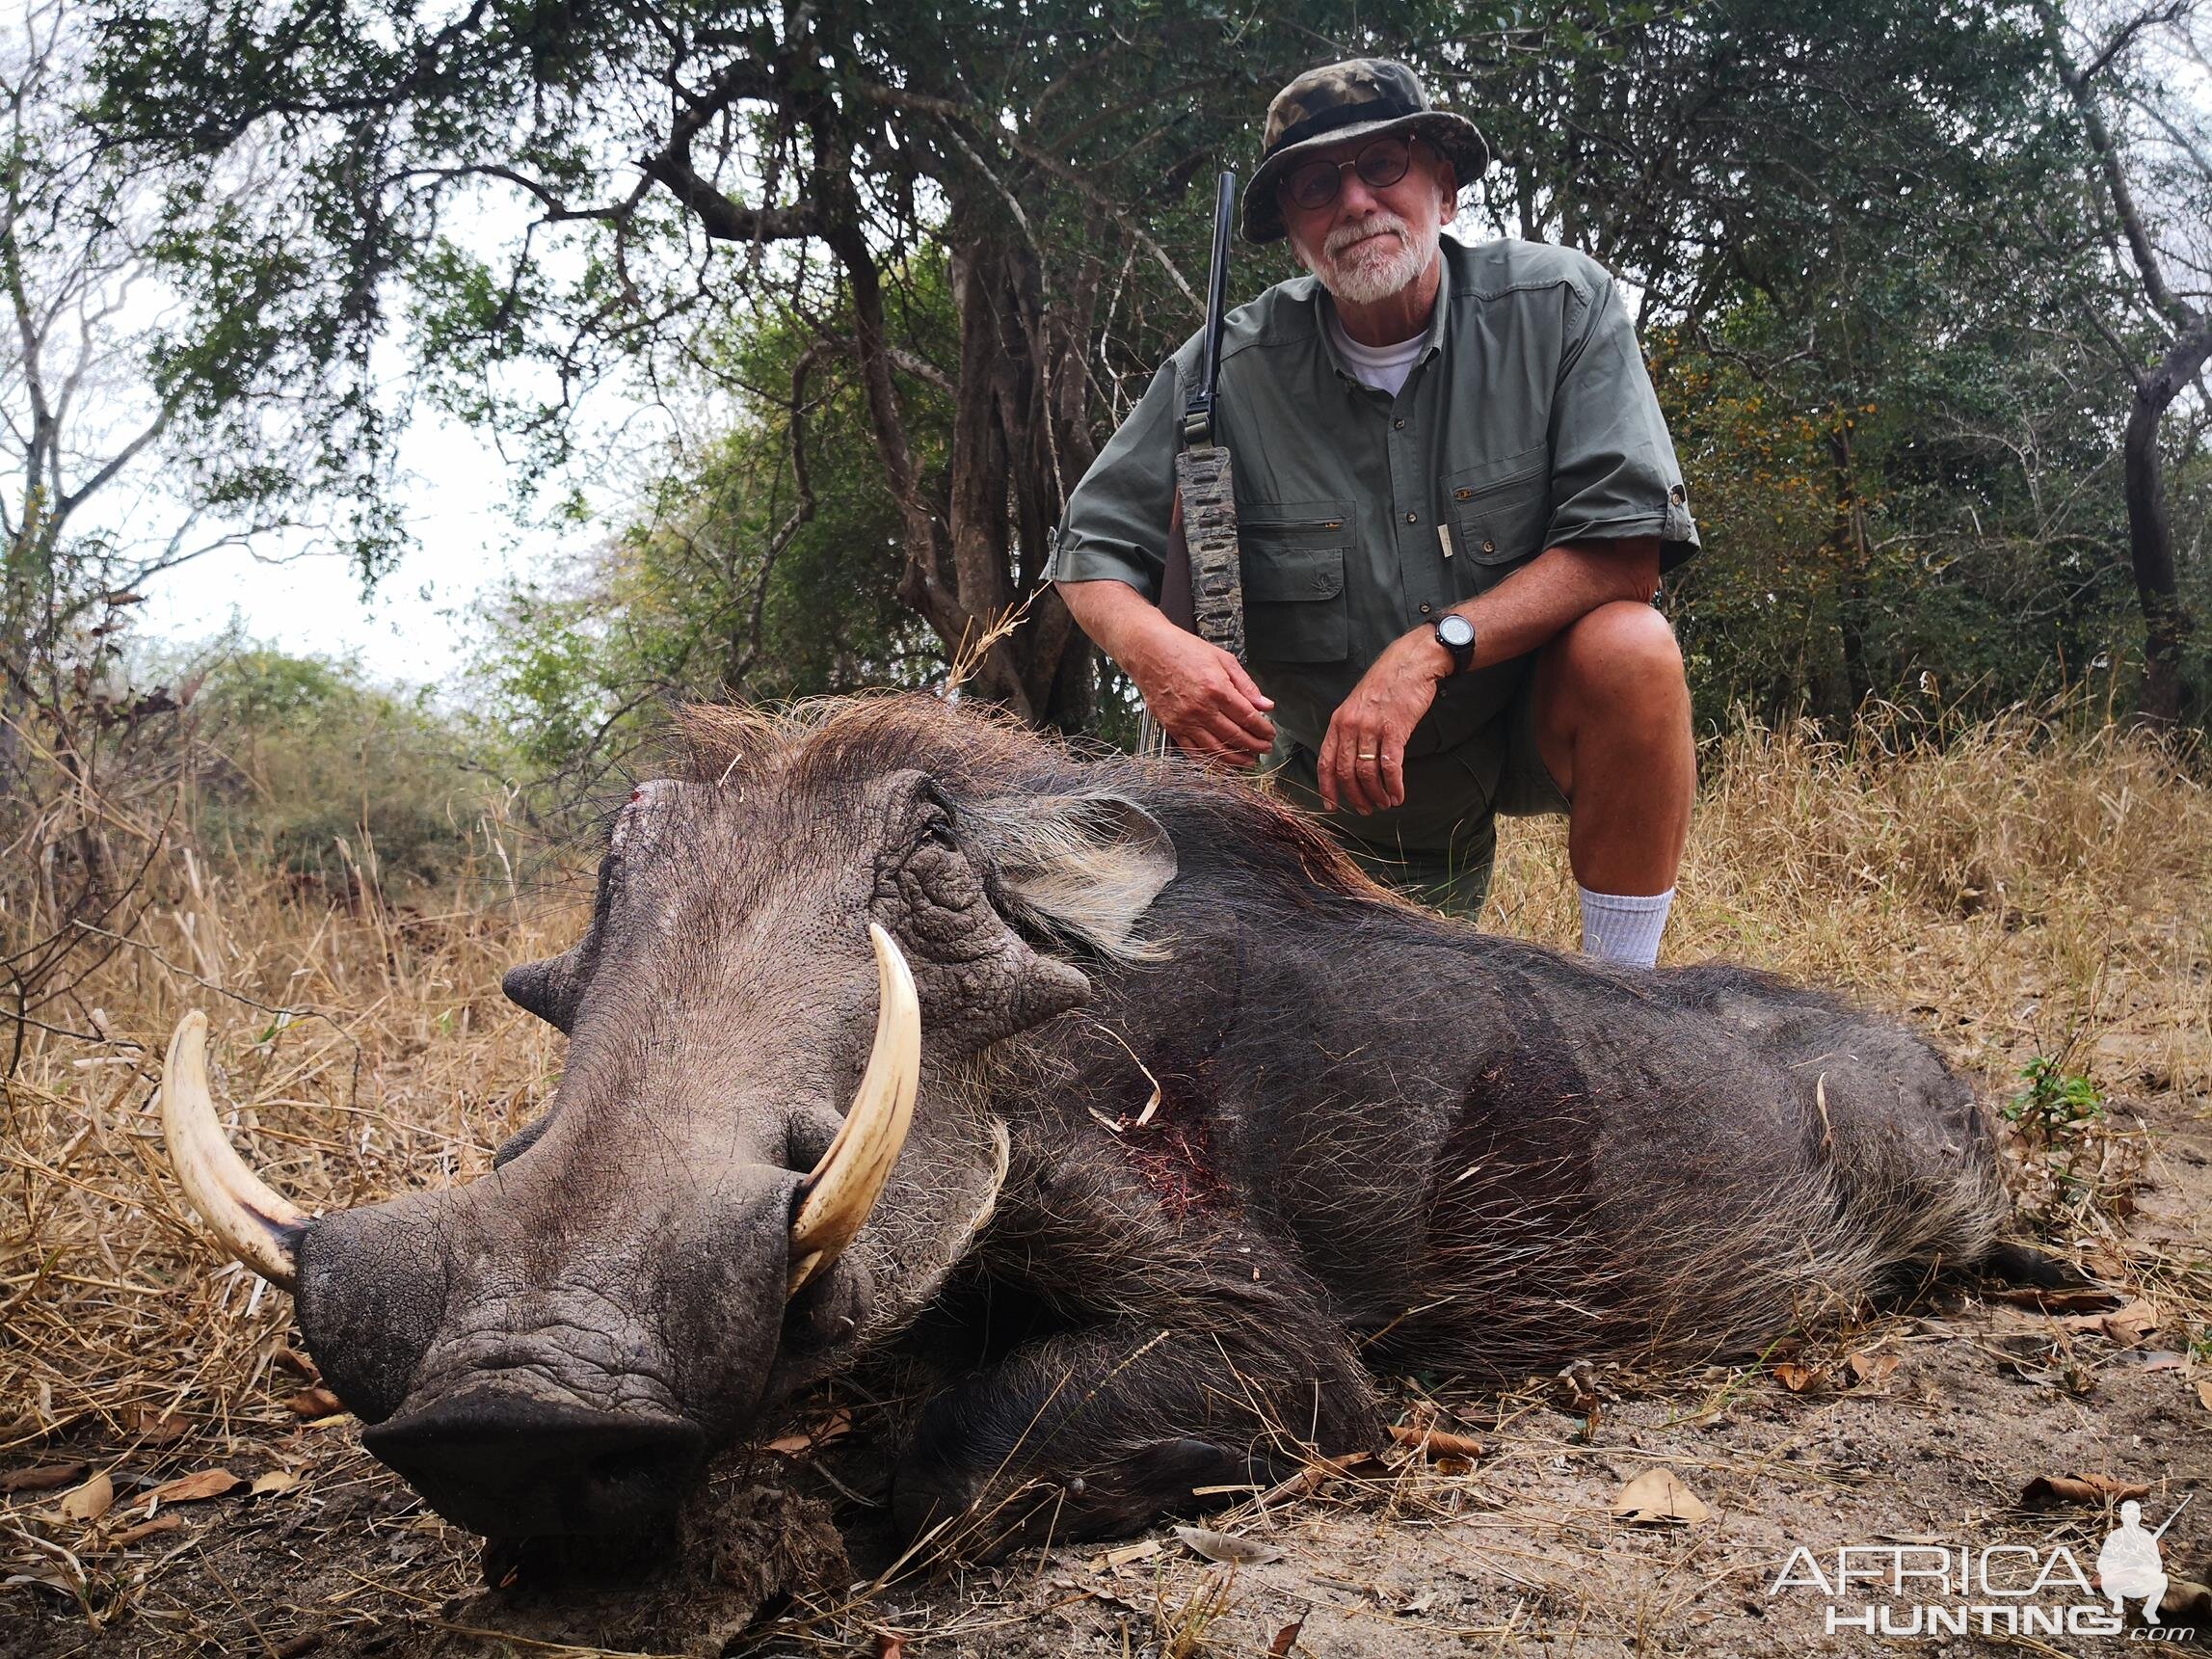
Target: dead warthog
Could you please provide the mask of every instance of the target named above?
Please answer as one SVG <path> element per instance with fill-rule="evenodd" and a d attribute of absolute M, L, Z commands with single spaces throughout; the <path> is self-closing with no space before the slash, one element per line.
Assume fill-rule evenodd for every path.
<path fill-rule="evenodd" d="M 1990 1137 L 1966 1089 L 1920 1038 L 1827 996 L 1722 965 L 1637 974 L 1481 933 L 1384 897 L 1306 820 L 1258 789 L 1179 763 L 1084 756 L 1009 723 L 917 698 L 825 702 L 785 717 L 710 708 L 684 718 L 685 775 L 640 789 L 611 830 L 589 934 L 572 951 L 509 973 L 507 995 L 571 1036 L 554 1106 L 476 1182 L 309 1220 L 247 1171 L 219 1131 L 193 1015 L 173 1043 L 163 1109 L 182 1187 L 230 1250 L 297 1298 L 300 1323 L 331 1386 L 370 1425 L 365 1441 L 450 1519 L 492 1536 L 634 1531 L 669 1513 L 713 1450 L 760 1434 L 788 1396 L 957 1298 L 1024 1309 L 1021 1335 L 929 1399 L 891 1480 L 900 1525 L 971 1514 L 983 1540 L 1113 1534 L 1192 1503 L 1192 1488 L 1257 1481 L 1383 1437 L 1369 1368 L 1522 1376 L 1587 1356 L 1670 1361 L 1755 1351 L 1808 1316 L 1989 1249 L 2004 1207 Z"/>

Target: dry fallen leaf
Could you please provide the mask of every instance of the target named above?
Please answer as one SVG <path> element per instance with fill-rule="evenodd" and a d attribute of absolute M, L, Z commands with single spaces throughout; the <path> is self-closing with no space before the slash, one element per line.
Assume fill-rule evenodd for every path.
<path fill-rule="evenodd" d="M 1772 1368 L 1774 1376 L 1788 1391 L 1801 1394 L 1824 1378 L 1825 1374 L 1821 1371 L 1799 1363 L 1776 1363 Z"/>
<path fill-rule="evenodd" d="M 80 1601 L 84 1587 L 81 1579 L 72 1580 L 57 1568 L 40 1568 L 33 1571 L 14 1573 L 0 1581 L 0 1588 L 34 1587 L 51 1591 L 67 1601 Z"/>
<path fill-rule="evenodd" d="M 293 1489 L 300 1485 L 302 1477 L 293 1471 L 281 1468 L 273 1468 L 254 1478 L 249 1487 L 249 1496 L 280 1495 Z"/>
<path fill-rule="evenodd" d="M 271 1351 L 270 1358 L 273 1365 L 289 1371 L 310 1383 L 321 1383 L 320 1370 L 312 1358 L 287 1346 L 280 1345 Z"/>
<path fill-rule="evenodd" d="M 1573 1361 L 1558 1373 L 1559 1391 L 1567 1410 L 1575 1414 L 1594 1417 L 1603 1402 L 1597 1387 L 1595 1367 L 1587 1358 Z"/>
<path fill-rule="evenodd" d="M 227 1468 L 215 1468 L 181 1477 L 162 1484 L 152 1489 L 148 1496 L 158 1504 L 174 1504 L 205 1500 L 229 1494 L 248 1483 Z"/>
<path fill-rule="evenodd" d="M 2070 1476 L 2037 1476 L 2028 1483 L 2020 1500 L 2023 1507 L 2031 1509 L 2050 1508 L 2063 1503 L 2101 1505 L 2109 1501 L 2141 1500 L 2148 1495 L 2148 1485 L 2125 1483 L 2105 1473 Z"/>
<path fill-rule="evenodd" d="M 2161 1602 L 2163 1615 L 2172 1622 L 2188 1620 L 2200 1627 L 2212 1614 L 2212 1589 L 2196 1581 L 2175 1577 L 2169 1580 L 2167 1592 Z"/>
<path fill-rule="evenodd" d="M 1442 1430 L 1393 1424 L 1388 1431 L 1392 1439 L 1428 1457 L 1451 1457 L 1470 1459 L 1479 1458 L 1484 1452 L 1483 1443 L 1477 1438 Z"/>
<path fill-rule="evenodd" d="M 2200 1380 L 2197 1385 L 2197 1392 L 2200 1402 L 2208 1411 L 2212 1411 L 2212 1379 Z"/>
<path fill-rule="evenodd" d="M 101 1471 L 59 1499 L 59 1512 L 68 1519 L 87 1523 L 97 1521 L 112 1508 L 115 1497 L 113 1483 L 107 1473 Z"/>
<path fill-rule="evenodd" d="M 135 1414 L 135 1424 L 138 1435 L 144 1444 L 150 1446 L 169 1445 L 183 1437 L 190 1431 L 191 1423 L 176 1412 L 164 1412 L 151 1407 L 139 1407 Z"/>
<path fill-rule="evenodd" d="M 1897 1371 L 1901 1363 L 1900 1356 L 1889 1354 L 1863 1354 L 1853 1353 L 1846 1360 L 1852 1386 L 1867 1386 L 1884 1381 Z"/>
<path fill-rule="evenodd" d="M 150 1537 L 177 1530 L 184 1524 L 182 1518 L 173 1512 L 166 1512 L 120 1531 L 109 1542 L 109 1549 L 114 1550 L 124 1549 Z"/>
<path fill-rule="evenodd" d="M 1692 1524 L 1710 1519 L 1710 1512 L 1668 1467 L 1655 1465 L 1629 1481 L 1615 1497 L 1611 1513 L 1632 1523 L 1666 1524 Z"/>
<path fill-rule="evenodd" d="M 79 1483 L 87 1474 L 89 1465 L 81 1460 L 41 1464 L 12 1470 L 0 1475 L 0 1493 L 32 1492 L 46 1491 Z"/>
<path fill-rule="evenodd" d="M 298 1391 L 283 1402 L 291 1411 L 303 1418 L 317 1419 L 343 1412 L 343 1404 L 333 1392 L 320 1385 Z"/>
<path fill-rule="evenodd" d="M 2104 1333 L 2118 1348 L 2136 1348 L 2147 1343 L 2160 1327 L 2161 1314 L 2155 1303 L 2144 1298 L 2135 1298 L 2119 1309 L 2104 1316 L 2102 1322 Z"/>
<path fill-rule="evenodd" d="M 1301 1616 L 1296 1621 L 1281 1628 L 1274 1637 L 1267 1651 L 1269 1659 L 1287 1659 L 1302 1631 L 1305 1618 Z"/>
<path fill-rule="evenodd" d="M 903 1659 L 906 1652 L 906 1637 L 904 1633 L 885 1631 L 877 1633 L 876 1659 Z"/>
<path fill-rule="evenodd" d="M 1282 1553 L 1281 1549 L 1251 1539 L 1199 1527 L 1178 1526 L 1173 1529 L 1177 1537 L 1195 1553 L 1213 1562 L 1235 1565 L 1253 1565 L 1278 1559 Z"/>

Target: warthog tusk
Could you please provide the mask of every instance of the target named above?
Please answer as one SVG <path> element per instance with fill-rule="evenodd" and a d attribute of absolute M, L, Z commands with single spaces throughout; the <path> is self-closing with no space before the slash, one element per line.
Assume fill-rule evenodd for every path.
<path fill-rule="evenodd" d="M 834 1262 L 865 1224 L 882 1192 L 908 1135 L 919 1078 L 921 1023 L 912 975 L 888 931 L 871 922 L 869 929 L 879 974 L 879 1008 L 871 1056 L 840 1129 L 800 1189 L 806 1193 L 790 1230 L 792 1267 L 787 1294 L 793 1294 Z"/>
<path fill-rule="evenodd" d="M 297 1279 L 297 1243 L 307 1217 L 252 1171 L 225 1136 L 209 1084 L 205 1057 L 206 1016 L 196 1009 L 180 1020 L 169 1046 L 160 1090 L 161 1120 L 172 1167 L 186 1199 L 230 1255 L 278 1287 L 291 1292 Z"/>

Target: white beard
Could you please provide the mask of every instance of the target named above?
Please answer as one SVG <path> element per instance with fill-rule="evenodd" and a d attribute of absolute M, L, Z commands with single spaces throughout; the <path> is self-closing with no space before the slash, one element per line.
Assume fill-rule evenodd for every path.
<path fill-rule="evenodd" d="M 1438 253 L 1441 226 L 1433 220 L 1424 226 L 1413 226 L 1386 210 L 1378 210 L 1358 222 L 1332 229 L 1320 250 L 1307 254 L 1307 263 L 1324 288 L 1342 303 L 1369 306 L 1387 299 L 1420 279 Z"/>

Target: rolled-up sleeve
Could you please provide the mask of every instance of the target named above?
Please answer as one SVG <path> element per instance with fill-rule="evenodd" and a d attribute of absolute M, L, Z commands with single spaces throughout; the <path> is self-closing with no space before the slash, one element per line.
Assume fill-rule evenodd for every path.
<path fill-rule="evenodd" d="M 1589 539 L 1658 536 L 1663 571 L 1687 560 L 1700 546 L 1678 464 L 1630 320 L 1612 280 L 1592 263 L 1593 284 L 1582 329 L 1569 339 L 1555 395 L 1549 434 L 1553 456 L 1553 514 L 1546 546 Z"/>
<path fill-rule="evenodd" d="M 1156 603 L 1159 600 L 1175 489 L 1178 367 L 1172 359 L 1154 378 L 1144 396 L 1122 423 L 1069 497 L 1045 573 L 1054 581 L 1121 580 Z"/>

